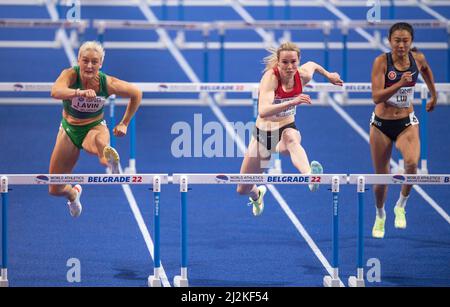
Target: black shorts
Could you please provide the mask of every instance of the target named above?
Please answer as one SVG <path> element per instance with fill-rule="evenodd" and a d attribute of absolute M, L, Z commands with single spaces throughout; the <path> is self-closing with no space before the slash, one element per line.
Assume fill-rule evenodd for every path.
<path fill-rule="evenodd" d="M 419 122 L 413 111 L 409 116 L 401 119 L 393 120 L 382 119 L 376 116 L 373 112 L 371 117 L 370 124 L 378 129 L 393 141 L 396 141 L 401 132 L 410 126 L 418 125 Z"/>
<path fill-rule="evenodd" d="M 279 129 L 271 131 L 266 131 L 262 130 L 255 126 L 255 128 L 253 131 L 253 135 L 260 144 L 264 145 L 266 149 L 270 151 L 271 151 L 273 147 L 274 149 L 278 143 L 281 139 L 282 134 L 285 129 L 290 128 L 297 130 L 297 128 L 295 124 L 295 121 L 284 126 Z"/>

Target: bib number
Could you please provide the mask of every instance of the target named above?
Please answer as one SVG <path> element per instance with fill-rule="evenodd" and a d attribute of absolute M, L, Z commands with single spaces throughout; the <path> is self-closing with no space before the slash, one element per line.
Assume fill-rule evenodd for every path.
<path fill-rule="evenodd" d="M 102 109 L 103 108 L 106 101 L 106 99 L 102 97 L 96 96 L 98 97 L 92 98 L 76 97 L 72 98 L 71 105 L 72 108 L 80 112 L 90 113 L 94 113 Z"/>
<path fill-rule="evenodd" d="M 387 102 L 389 102 L 387 103 L 398 108 L 406 108 L 410 107 L 413 102 L 414 96 L 414 87 L 402 87 L 404 88 L 400 88 Z"/>
<path fill-rule="evenodd" d="M 297 114 L 296 113 L 296 106 L 291 106 L 285 110 L 276 114 L 276 117 L 285 117 L 293 115 Z M 295 98 L 286 98 L 282 99 L 275 99 L 273 103 L 276 104 L 278 104 L 290 101 L 294 99 Z"/>

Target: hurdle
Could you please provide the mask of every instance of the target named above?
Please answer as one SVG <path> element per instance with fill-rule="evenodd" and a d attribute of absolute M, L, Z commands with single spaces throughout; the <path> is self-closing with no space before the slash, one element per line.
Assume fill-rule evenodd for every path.
<path fill-rule="evenodd" d="M 148 185 L 153 187 L 154 213 L 155 240 L 154 251 L 154 274 L 148 277 L 148 285 L 152 287 L 160 287 L 161 283 L 160 268 L 161 270 L 160 253 L 160 234 L 159 230 L 160 214 L 160 193 L 162 184 L 168 184 L 169 180 L 168 174 L 139 174 L 135 175 L 117 174 L 41 174 L 0 174 L 2 206 L 2 257 L 0 283 L 0 287 L 9 287 L 8 274 L 8 202 L 9 186 L 20 185 L 42 185 L 65 184 L 100 185 L 121 185 L 125 184 L 132 185 Z"/>
<path fill-rule="evenodd" d="M 0 179 L 0 189 L 2 201 L 2 261 L 0 275 L 0 287 L 8 287 L 9 285 L 7 273 L 8 261 L 7 245 L 8 243 L 7 231 L 8 227 L 7 228 L 8 216 L 8 178 L 3 176 Z"/>
<path fill-rule="evenodd" d="M 348 282 L 349 287 L 365 287 L 364 272 L 364 214 L 366 185 L 378 184 L 397 185 L 409 184 L 414 185 L 450 185 L 450 174 L 434 175 L 428 175 L 418 174 L 414 175 L 394 174 L 322 174 L 318 175 L 280 174 L 173 174 L 173 184 L 179 184 L 181 197 L 181 274 L 174 277 L 174 286 L 179 287 L 189 287 L 188 270 L 188 224 L 187 217 L 188 203 L 187 194 L 189 190 L 189 185 L 195 185 L 200 184 L 205 185 L 212 184 L 217 185 L 226 184 L 230 185 L 241 184 L 299 184 L 304 185 L 312 183 L 331 186 L 332 199 L 332 271 L 330 275 L 323 276 L 323 287 L 340 287 L 344 286 L 339 277 L 339 194 L 341 185 L 356 185 L 358 197 L 357 232 L 357 275 L 349 277 Z"/>
<path fill-rule="evenodd" d="M 324 286 L 341 286 L 338 267 L 339 263 L 338 226 L 339 221 L 338 210 L 338 201 L 339 187 L 340 183 L 347 183 L 347 175 L 343 174 L 330 174 L 310 175 L 288 174 L 279 175 L 263 174 L 173 174 L 173 184 L 180 184 L 181 204 L 181 274 L 174 277 L 174 285 L 177 287 L 186 287 L 189 285 L 188 272 L 188 225 L 187 217 L 188 203 L 187 195 L 190 185 L 204 184 L 202 185 L 214 184 L 218 185 L 225 184 L 231 185 L 242 184 L 298 184 L 305 185 L 313 183 L 324 185 L 331 185 L 333 196 L 333 238 L 332 242 L 333 256 L 333 271 L 331 276 L 324 276 Z"/>
<path fill-rule="evenodd" d="M 154 214 L 154 273 L 148 277 L 148 287 L 161 287 L 160 236 L 160 202 L 161 184 L 180 184 L 181 203 L 181 274 L 174 277 L 174 286 L 179 287 L 188 287 L 188 223 L 187 219 L 188 201 L 187 194 L 190 189 L 189 185 L 208 185 L 265 184 L 269 185 L 276 184 L 306 185 L 311 183 L 331 186 L 332 202 L 332 270 L 330 275 L 323 276 L 323 285 L 327 287 L 342 287 L 343 285 L 339 277 L 339 197 L 340 185 L 356 185 L 358 194 L 357 235 L 357 275 L 349 277 L 348 282 L 349 287 L 365 287 L 364 272 L 364 204 L 366 186 L 375 184 L 398 185 L 408 184 L 413 185 L 450 185 L 450 174 L 435 174 L 431 175 L 417 174 L 412 175 L 396 174 L 330 174 L 310 175 L 288 174 L 209 174 L 175 174 L 171 177 L 167 174 L 108 175 L 100 174 L 43 174 L 0 175 L 0 189 L 2 201 L 2 257 L 0 281 L 0 287 L 9 287 L 8 274 L 8 197 L 10 185 L 44 185 L 59 184 L 120 185 L 124 184 L 137 185 L 149 185 L 153 186 Z"/>
<path fill-rule="evenodd" d="M 253 118 L 256 114 L 257 110 L 257 97 L 259 84 L 250 82 L 234 83 L 153 83 L 138 82 L 133 83 L 140 88 L 143 92 L 156 93 L 198 93 L 202 94 L 215 93 L 221 94 L 226 93 L 249 93 L 249 99 L 243 104 L 239 104 L 223 101 L 217 98 L 216 101 L 219 106 L 224 105 L 246 105 L 253 106 Z M 428 124 L 426 108 L 427 99 L 429 95 L 427 85 L 422 83 L 415 86 L 415 90 L 420 96 L 421 113 L 420 116 L 421 154 L 420 160 L 421 164 L 418 172 L 424 174 L 428 174 L 428 133 L 427 135 Z M 304 93 L 315 93 L 324 94 L 331 93 L 340 94 L 344 97 L 347 97 L 349 93 L 371 93 L 371 83 L 346 83 L 342 86 L 338 86 L 327 83 L 311 83 L 304 86 Z M 53 83 L 10 82 L 0 82 L 0 92 L 50 92 Z M 129 164 L 125 169 L 125 173 L 132 174 L 136 173 L 137 164 L 135 147 L 136 145 L 136 139 L 135 116 L 129 125 L 130 145 L 130 155 Z M 115 123 L 115 105 L 123 105 L 127 102 L 119 101 L 114 97 L 109 97 L 108 102 L 110 109 L 109 119 L 111 123 Z M 440 93 L 450 93 L 450 83 L 435 83 L 436 90 Z M 327 105 L 326 95 L 319 95 L 319 101 L 315 105 Z M 141 105 L 155 105 L 155 103 L 144 99 Z M 27 98 L 18 102 L 28 104 L 32 99 Z M 344 99 L 342 105 L 352 105 L 354 104 Z M 392 172 L 397 173 L 402 172 L 401 169 L 393 169 Z M 276 165 L 275 170 L 281 170 L 281 165 Z M 114 142 L 114 136 L 111 134 L 111 141 Z M 15 98 L 7 98 L 13 101 Z M 199 101 L 199 105 L 202 105 L 202 101 Z"/>
<path fill-rule="evenodd" d="M 435 174 L 431 175 L 419 174 L 412 175 L 400 174 L 350 174 L 348 177 L 348 184 L 357 185 L 358 201 L 358 215 L 357 254 L 357 272 L 356 276 L 350 276 L 348 280 L 349 287 L 365 287 L 364 274 L 364 206 L 365 208 L 364 197 L 366 189 L 366 185 L 380 184 L 393 185 L 401 185 L 405 184 L 416 185 L 450 185 L 450 174 Z"/>
<path fill-rule="evenodd" d="M 76 22 L 66 20 L 62 20 L 54 21 L 50 19 L 30 19 L 8 18 L 2 18 L 0 21 L 0 28 L 38 28 L 57 29 L 61 28 L 66 29 L 77 29 L 80 33 L 84 33 L 89 26 L 89 21 L 85 20 L 81 20 Z"/>

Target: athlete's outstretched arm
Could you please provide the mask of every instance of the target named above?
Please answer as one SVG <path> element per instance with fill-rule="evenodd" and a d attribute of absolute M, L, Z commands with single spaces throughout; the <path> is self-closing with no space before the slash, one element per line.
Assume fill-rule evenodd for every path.
<path fill-rule="evenodd" d="M 302 81 L 302 84 L 306 84 L 311 81 L 315 72 L 317 72 L 322 75 L 329 80 L 330 83 L 341 86 L 343 85 L 343 81 L 340 77 L 338 73 L 331 73 L 315 62 L 309 61 L 299 67 L 299 70 Z"/>
<path fill-rule="evenodd" d="M 136 86 L 128 82 L 112 77 L 108 76 L 108 94 L 114 94 L 126 98 L 131 98 L 128 104 L 124 115 L 122 119 L 113 131 L 116 136 L 122 136 L 126 134 L 128 126 L 132 118 L 136 112 L 141 102 L 142 98 L 142 91 Z"/>

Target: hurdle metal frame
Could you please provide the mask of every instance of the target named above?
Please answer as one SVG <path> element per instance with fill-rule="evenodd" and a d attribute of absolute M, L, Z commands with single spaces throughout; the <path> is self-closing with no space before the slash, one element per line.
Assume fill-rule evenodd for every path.
<path fill-rule="evenodd" d="M 333 272 L 332 276 L 328 276 L 324 277 L 324 286 L 335 286 L 341 284 L 339 277 L 338 264 L 339 266 L 338 225 L 338 200 L 339 186 L 340 182 L 347 182 L 347 175 L 343 174 L 299 175 L 301 174 L 174 174 L 172 180 L 173 184 L 179 184 L 181 196 L 181 260 L 181 274 L 174 277 L 174 285 L 177 287 L 186 287 L 189 285 L 188 274 L 188 229 L 187 212 L 188 208 L 187 201 L 187 194 L 189 189 L 189 185 L 202 184 L 294 184 L 300 184 L 305 185 L 315 183 L 322 185 L 331 185 L 333 194 L 333 225 Z"/>
<path fill-rule="evenodd" d="M 8 198 L 10 185 L 46 185 L 61 184 L 106 185 L 121 185 L 125 184 L 132 185 L 148 185 L 153 187 L 154 211 L 154 227 L 155 235 L 154 258 L 154 274 L 148 277 L 148 285 L 152 287 L 160 287 L 161 283 L 160 268 L 161 270 L 160 253 L 160 232 L 159 227 L 160 219 L 159 215 L 160 211 L 160 193 L 162 184 L 168 184 L 169 180 L 168 174 L 136 174 L 134 175 L 120 174 L 28 174 L 0 174 L 0 189 L 2 201 L 2 257 L 0 281 L 0 287 L 9 287 L 8 272 Z"/>
<path fill-rule="evenodd" d="M 259 83 L 172 83 L 133 83 L 137 86 L 144 92 L 161 93 L 247 93 L 252 94 L 248 101 L 252 101 L 254 116 L 257 111 L 257 94 Z M 424 174 L 428 174 L 428 122 L 427 118 L 426 105 L 429 93 L 426 84 L 416 84 L 415 89 L 420 94 L 421 108 L 420 122 L 421 146 L 421 165 L 418 172 Z M 342 87 L 326 83 L 311 83 L 304 86 L 304 92 L 309 93 L 313 92 L 325 94 L 326 95 L 318 98 L 324 99 L 328 93 L 342 93 L 345 98 L 350 93 L 367 93 L 371 92 L 371 83 L 345 83 Z M 53 83 L 10 82 L 0 83 L 0 91 L 11 92 L 50 92 Z M 130 123 L 130 152 L 129 165 L 125 169 L 125 173 L 130 174 L 137 173 L 135 144 L 136 142 L 136 131 L 135 116 Z M 115 113 L 116 97 L 112 95 L 108 101 L 110 108 L 110 119 L 111 123 L 115 123 Z M 450 93 L 450 83 L 435 83 L 437 92 Z M 111 134 L 111 144 L 115 143 L 113 134 Z M 402 169 L 392 171 L 395 172 L 402 172 Z M 225 104 L 225 103 L 218 101 L 218 103 Z M 344 104 L 350 104 L 344 101 Z"/>
<path fill-rule="evenodd" d="M 339 204 L 338 197 L 340 190 L 340 185 L 356 185 L 358 196 L 357 263 L 357 275 L 349 277 L 348 284 L 352 287 L 364 287 L 364 198 L 367 184 L 376 184 L 399 185 L 405 184 L 436 185 L 450 185 L 450 174 L 437 174 L 429 175 L 417 174 L 413 175 L 395 174 L 314 174 L 310 175 L 288 174 L 214 174 L 175 174 L 171 177 L 167 174 L 106 175 L 102 174 L 49 174 L 45 175 L 33 174 L 16 175 L 12 174 L 0 174 L 0 189 L 2 201 L 2 261 L 0 281 L 0 287 L 8 287 L 8 239 L 7 235 L 8 215 L 8 191 L 9 185 L 39 185 L 62 184 L 90 184 L 94 185 L 105 184 L 113 185 L 130 184 L 152 185 L 154 198 L 154 273 L 148 277 L 148 287 L 161 287 L 160 238 L 160 199 L 161 185 L 171 183 L 180 185 L 181 202 L 181 266 L 180 275 L 175 276 L 174 285 L 178 287 L 188 287 L 188 225 L 187 216 L 188 204 L 187 194 L 189 190 L 189 185 L 201 184 L 205 185 L 214 184 L 222 185 L 251 184 L 298 184 L 303 185 L 310 184 L 331 185 L 332 202 L 332 271 L 330 275 L 324 276 L 323 283 L 325 287 L 339 287 L 344 286 L 339 277 Z"/>
<path fill-rule="evenodd" d="M 180 275 L 175 276 L 173 284 L 177 287 L 189 287 L 188 272 L 188 245 L 187 196 L 189 185 L 198 184 L 297 184 L 303 185 L 313 183 L 324 185 L 331 185 L 332 199 L 332 274 L 324 276 L 323 281 L 324 287 L 340 287 L 344 286 L 339 277 L 339 206 L 338 197 L 340 190 L 340 185 L 356 185 L 358 196 L 357 263 L 357 274 L 349 278 L 348 283 L 350 287 L 365 287 L 364 274 L 364 198 L 367 184 L 385 184 L 392 185 L 413 184 L 436 185 L 450 185 L 450 174 L 437 175 L 424 175 L 418 174 L 414 175 L 394 174 L 330 174 L 310 175 L 288 174 L 174 174 L 172 178 L 172 184 L 180 184 L 181 202 L 181 266 Z"/>

